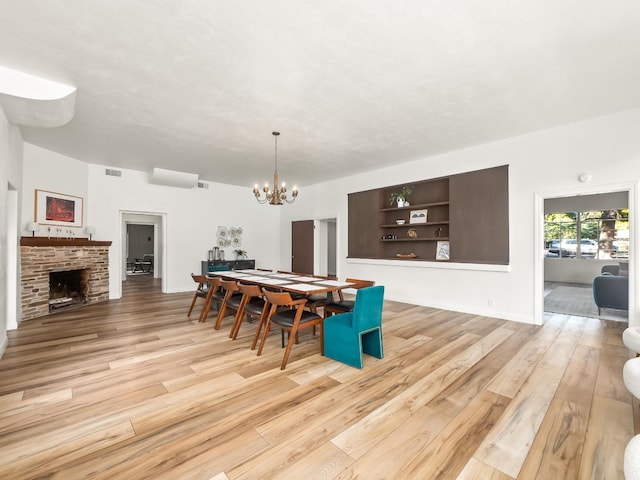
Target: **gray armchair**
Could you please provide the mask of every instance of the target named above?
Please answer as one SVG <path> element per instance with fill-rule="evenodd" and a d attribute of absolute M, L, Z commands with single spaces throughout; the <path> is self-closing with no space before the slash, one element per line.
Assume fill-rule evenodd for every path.
<path fill-rule="evenodd" d="M 601 273 L 604 274 L 619 275 L 619 271 L 620 269 L 619 265 L 603 265 L 601 269 Z"/>
<path fill-rule="evenodd" d="M 593 282 L 593 292 L 594 300 L 598 308 L 599 316 L 602 308 L 610 308 L 624 310 L 628 310 L 628 276 L 615 275 L 608 273 L 596 277 Z"/>

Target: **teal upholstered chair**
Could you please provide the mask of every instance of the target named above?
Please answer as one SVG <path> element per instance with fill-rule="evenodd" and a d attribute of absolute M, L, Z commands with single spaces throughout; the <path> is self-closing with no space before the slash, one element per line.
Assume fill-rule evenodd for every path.
<path fill-rule="evenodd" d="M 383 358 L 383 352 L 382 331 L 381 327 L 383 306 L 384 286 L 373 286 L 357 290 L 354 311 L 327 317 L 324 321 L 324 352 L 325 356 L 357 368 L 363 368 L 363 352 L 378 358 Z"/>

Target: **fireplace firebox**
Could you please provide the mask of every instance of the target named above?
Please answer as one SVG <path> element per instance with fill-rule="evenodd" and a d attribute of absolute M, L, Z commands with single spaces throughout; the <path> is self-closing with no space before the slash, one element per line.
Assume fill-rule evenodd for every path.
<path fill-rule="evenodd" d="M 58 271 L 53 271 L 49 273 L 49 308 L 50 312 L 56 311 L 63 308 L 67 308 L 87 303 L 88 299 L 88 283 L 89 273 L 87 269 L 76 269 L 78 270 Z"/>

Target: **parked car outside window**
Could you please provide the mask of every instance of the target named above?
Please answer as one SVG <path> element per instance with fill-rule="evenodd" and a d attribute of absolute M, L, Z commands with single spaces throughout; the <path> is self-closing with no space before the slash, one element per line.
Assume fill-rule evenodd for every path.
<path fill-rule="evenodd" d="M 561 240 L 552 240 L 549 245 L 548 254 L 564 257 L 577 257 L 578 243 L 576 239 L 563 239 Z M 580 255 L 583 257 L 594 257 L 597 255 L 599 246 L 597 241 L 590 239 L 582 239 L 580 243 Z"/>
<path fill-rule="evenodd" d="M 590 239 L 582 239 L 580 248 L 582 256 L 591 256 L 595 257 L 598 251 L 598 242 L 594 240 Z"/>
<path fill-rule="evenodd" d="M 563 239 L 560 243 L 560 250 L 562 256 L 576 256 L 577 250 L 577 239 Z"/>

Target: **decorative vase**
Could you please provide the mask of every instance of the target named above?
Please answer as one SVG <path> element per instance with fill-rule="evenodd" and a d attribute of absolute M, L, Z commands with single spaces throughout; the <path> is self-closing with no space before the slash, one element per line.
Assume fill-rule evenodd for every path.
<path fill-rule="evenodd" d="M 400 198 L 397 199 L 397 204 L 398 208 L 400 208 L 404 206 L 404 199 Z"/>

